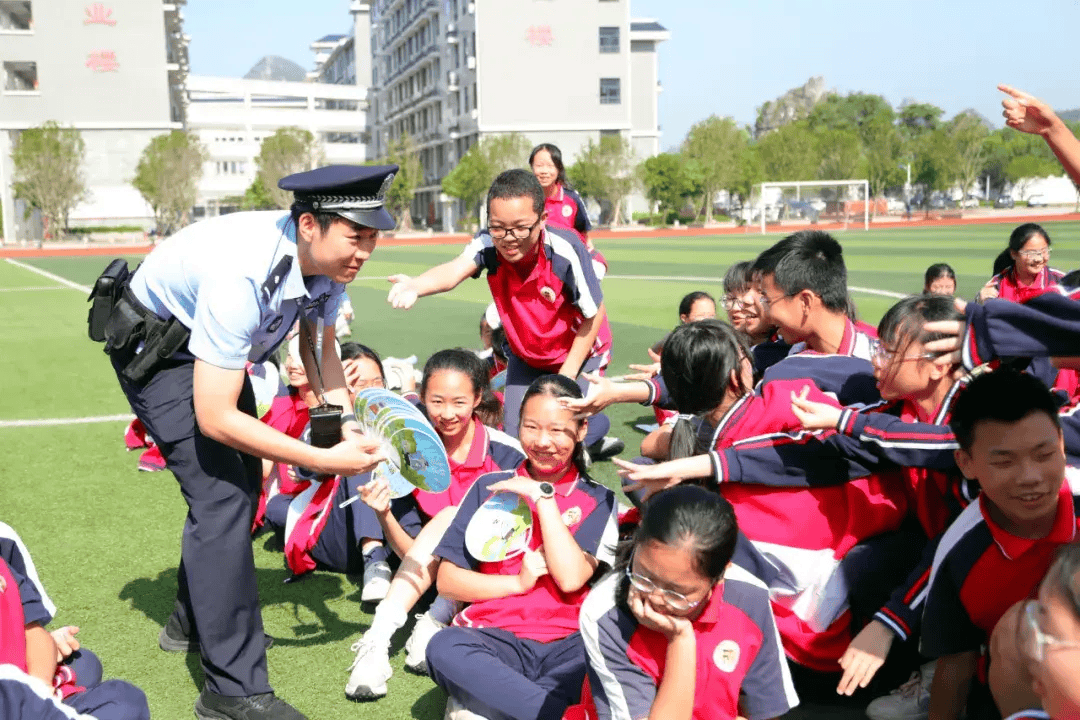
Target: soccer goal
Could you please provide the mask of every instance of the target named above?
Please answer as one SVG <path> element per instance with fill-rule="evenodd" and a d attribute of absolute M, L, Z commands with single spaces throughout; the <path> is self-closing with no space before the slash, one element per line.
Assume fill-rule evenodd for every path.
<path fill-rule="evenodd" d="M 871 207 L 868 181 L 864 179 L 851 180 L 767 182 L 759 184 L 757 196 L 751 203 L 752 211 L 759 219 L 762 234 L 767 232 L 767 223 L 839 223 L 846 229 L 861 222 L 865 230 L 869 230 Z"/>

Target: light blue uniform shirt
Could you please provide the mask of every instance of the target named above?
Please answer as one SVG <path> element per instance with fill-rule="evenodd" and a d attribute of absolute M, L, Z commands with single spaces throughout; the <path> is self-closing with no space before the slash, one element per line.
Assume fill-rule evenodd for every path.
<path fill-rule="evenodd" d="M 295 228 L 287 213 L 273 212 L 244 212 L 208 219 L 188 226 L 163 242 L 149 254 L 130 281 L 131 291 L 142 304 L 163 319 L 174 316 L 192 332 L 187 348 L 194 356 L 210 364 L 227 369 L 243 369 L 247 361 L 262 363 L 278 348 L 302 311 L 314 323 L 321 314 L 326 324 L 333 328 L 344 286 L 323 275 L 303 277 L 298 261 Z M 285 271 L 285 257 L 291 257 L 291 266 Z"/>

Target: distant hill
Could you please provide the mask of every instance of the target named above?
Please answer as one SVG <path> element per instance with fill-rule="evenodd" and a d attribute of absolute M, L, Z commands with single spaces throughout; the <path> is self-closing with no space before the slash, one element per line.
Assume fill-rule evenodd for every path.
<path fill-rule="evenodd" d="M 250 79 L 302 82 L 306 79 L 306 71 L 296 63 L 278 56 L 265 56 L 243 77 Z"/>
<path fill-rule="evenodd" d="M 1080 121 L 1080 108 L 1057 112 L 1058 116 L 1064 120 L 1073 121 Z"/>

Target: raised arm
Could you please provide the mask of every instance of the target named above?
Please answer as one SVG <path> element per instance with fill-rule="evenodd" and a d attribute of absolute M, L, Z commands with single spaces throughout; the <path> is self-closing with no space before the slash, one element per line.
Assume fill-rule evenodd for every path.
<path fill-rule="evenodd" d="M 1002 101 L 1003 114 L 1009 127 L 1025 133 L 1040 135 L 1057 157 L 1074 183 L 1080 184 L 1080 142 L 1053 110 L 1050 106 L 1027 93 L 1007 85 L 1002 84 L 997 88 L 1009 96 Z"/>
<path fill-rule="evenodd" d="M 477 272 L 477 265 L 472 258 L 463 254 L 447 262 L 434 267 L 415 277 L 402 274 L 393 275 L 387 278 L 393 285 L 386 300 L 395 308 L 406 309 L 411 308 L 418 298 L 449 291 Z"/>

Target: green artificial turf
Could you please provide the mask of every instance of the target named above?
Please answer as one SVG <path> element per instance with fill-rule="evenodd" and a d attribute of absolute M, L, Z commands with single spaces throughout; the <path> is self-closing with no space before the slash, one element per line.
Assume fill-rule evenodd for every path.
<path fill-rule="evenodd" d="M 29 547 L 45 585 L 59 609 L 55 623 L 81 626 L 80 639 L 102 657 L 107 676 L 127 678 L 145 689 L 155 718 L 187 718 L 202 681 L 197 657 L 159 652 L 155 638 L 172 609 L 184 505 L 171 474 L 136 472 L 137 455 L 124 452 L 122 422 L 0 428 L 0 519 L 15 527 Z M 354 704 L 343 698 L 352 641 L 366 628 L 371 616 L 359 607 L 358 579 L 319 572 L 299 583 L 287 584 L 282 555 L 268 534 L 254 540 L 265 626 L 277 642 L 268 653 L 271 681 L 278 692 L 312 718 L 441 718 L 444 696 L 431 681 L 402 671 L 403 652 L 396 652 L 389 697 L 376 703 Z M 9 263 L 0 262 L 0 371 L 6 392 L 0 393 L 0 421 L 111 415 L 129 411 L 99 345 L 86 339 L 86 295 Z M 732 262 L 751 258 L 780 236 L 732 235 L 654 239 L 623 237 L 598 241 L 611 266 L 603 289 L 615 336 L 614 374 L 625 372 L 627 363 L 648 361 L 644 350 L 677 322 L 677 302 L 687 292 L 703 288 L 719 298 L 723 273 Z M 478 345 L 477 325 L 490 296 L 484 281 L 468 282 L 448 295 L 423 299 L 410 311 L 392 310 L 385 302 L 388 274 L 419 272 L 456 254 L 461 246 L 381 247 L 349 290 L 357 314 L 352 336 L 388 356 L 424 358 L 441 347 Z M 1009 224 L 846 232 L 838 235 L 844 246 L 850 285 L 901 293 L 920 291 L 924 269 L 933 262 L 949 262 L 958 273 L 960 295 L 969 299 L 988 278 L 993 258 L 1007 242 Z M 90 285 L 109 259 L 104 257 L 23 260 L 79 284 Z M 1072 240 L 1080 229 L 1076 223 L 1049 223 L 1055 241 L 1052 265 L 1065 271 L 1080 266 L 1080 249 Z M 651 411 L 636 405 L 610 409 L 614 433 L 626 441 L 631 458 L 642 436 L 632 424 L 653 421 Z M 873 324 L 895 300 L 873 294 L 854 292 L 863 319 Z M 613 488 L 617 482 L 609 462 L 595 467 L 597 477 Z M 627 275 L 666 276 L 664 280 L 619 279 Z M 402 630 L 395 642 L 398 650 L 408 633 Z"/>

